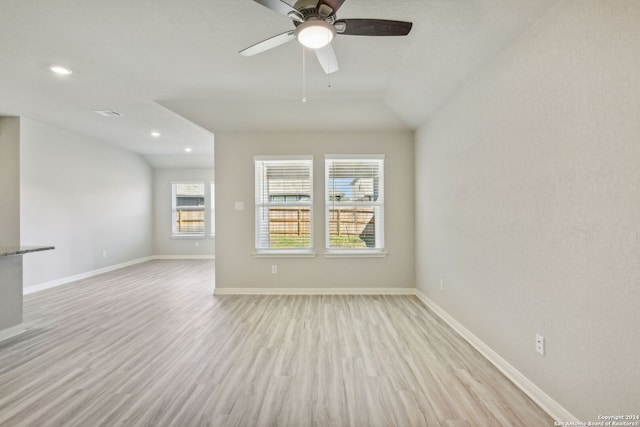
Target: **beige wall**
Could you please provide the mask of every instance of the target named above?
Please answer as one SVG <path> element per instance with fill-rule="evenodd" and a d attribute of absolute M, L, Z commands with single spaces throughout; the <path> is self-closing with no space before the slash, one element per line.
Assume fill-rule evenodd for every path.
<path fill-rule="evenodd" d="M 417 286 L 451 315 L 577 417 L 594 421 L 598 415 L 637 414 L 640 404 L 638 361 L 640 357 L 640 30 L 640 4 L 637 0 L 595 1 L 562 1 L 487 67 L 416 133 Z M 535 332 L 545 335 L 548 353 L 542 357 L 534 351 Z M 442 277 L 444 290 L 438 286 Z"/>
<path fill-rule="evenodd" d="M 216 288 L 343 288 L 347 287 L 392 288 L 414 287 L 414 271 L 413 134 L 409 132 L 358 132 L 352 133 L 292 133 L 216 134 L 215 159 L 216 193 Z M 385 243 L 388 254 L 387 258 L 346 259 L 328 259 L 323 256 L 324 234 L 323 187 L 325 154 L 385 154 L 385 194 L 386 200 L 385 223 Z M 316 257 L 309 259 L 274 258 L 258 259 L 251 256 L 254 249 L 254 155 L 314 155 L 314 224 Z M 235 211 L 236 201 L 244 202 L 245 211 Z M 278 274 L 271 274 L 272 264 L 278 265 Z"/>
<path fill-rule="evenodd" d="M 0 246 L 16 246 L 20 244 L 20 119 L 15 117 L 0 117 L 0 238 Z"/>
<path fill-rule="evenodd" d="M 0 117 L 0 247 L 5 246 L 20 246 L 20 119 L 13 117 Z M 19 325 L 22 321 L 22 256 L 12 256 L 10 257 L 0 257 L 0 335 L 4 329 Z"/>

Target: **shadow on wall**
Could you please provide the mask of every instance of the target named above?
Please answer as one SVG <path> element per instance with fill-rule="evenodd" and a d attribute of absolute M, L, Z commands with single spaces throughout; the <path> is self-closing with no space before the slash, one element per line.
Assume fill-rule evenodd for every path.
<path fill-rule="evenodd" d="M 375 248 L 375 227 L 374 216 L 372 216 L 370 220 L 364 228 L 359 236 L 361 240 L 363 240 L 368 248 Z"/>

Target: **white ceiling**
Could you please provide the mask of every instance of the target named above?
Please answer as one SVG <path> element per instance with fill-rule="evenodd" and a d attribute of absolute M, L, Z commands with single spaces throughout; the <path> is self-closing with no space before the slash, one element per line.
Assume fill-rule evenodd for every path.
<path fill-rule="evenodd" d="M 211 167 L 213 163 L 213 133 L 252 131 L 311 131 L 416 129 L 438 107 L 558 0 L 347 0 L 337 15 L 341 18 L 375 18 L 413 21 L 412 33 L 406 37 L 381 38 L 338 35 L 333 43 L 341 69 L 327 79 L 311 52 L 307 56 L 307 103 L 302 103 L 302 49 L 295 41 L 254 57 L 242 57 L 236 52 L 257 42 L 292 28 L 291 21 L 250 0 L 0 0 L 0 115 L 19 115 L 43 121 L 140 153 L 155 167 Z M 73 75 L 61 78 L 47 70 L 54 63 L 72 68 Z M 92 111 L 109 109 L 124 114 L 118 118 L 103 118 Z M 162 137 L 155 139 L 148 135 L 153 130 L 161 131 Z M 195 149 L 190 155 L 184 152 L 186 145 Z"/>

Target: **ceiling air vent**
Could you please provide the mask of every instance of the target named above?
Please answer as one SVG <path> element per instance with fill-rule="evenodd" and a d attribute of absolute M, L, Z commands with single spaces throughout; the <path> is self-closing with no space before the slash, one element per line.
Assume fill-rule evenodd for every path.
<path fill-rule="evenodd" d="M 95 110 L 94 112 L 102 116 L 107 117 L 120 117 L 123 115 L 122 114 L 112 110 Z"/>

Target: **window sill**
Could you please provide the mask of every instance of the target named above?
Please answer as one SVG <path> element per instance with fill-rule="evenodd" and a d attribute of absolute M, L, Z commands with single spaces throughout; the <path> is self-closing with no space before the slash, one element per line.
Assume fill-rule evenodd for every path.
<path fill-rule="evenodd" d="M 324 251 L 324 258 L 384 258 L 388 256 L 388 252 L 381 250 L 368 250 L 364 251 L 344 250 L 333 250 L 329 251 Z"/>
<path fill-rule="evenodd" d="M 252 254 L 254 258 L 314 258 L 316 255 L 316 253 L 312 251 L 304 251 L 282 250 L 268 250 L 266 251 L 261 251 L 253 252 Z"/>
<path fill-rule="evenodd" d="M 206 237 L 205 234 L 173 234 L 169 237 L 172 239 L 180 240 L 185 239 L 185 240 L 194 239 L 203 239 Z"/>

